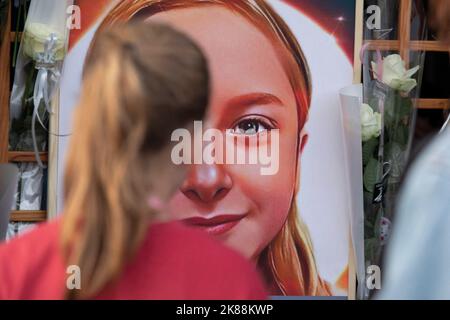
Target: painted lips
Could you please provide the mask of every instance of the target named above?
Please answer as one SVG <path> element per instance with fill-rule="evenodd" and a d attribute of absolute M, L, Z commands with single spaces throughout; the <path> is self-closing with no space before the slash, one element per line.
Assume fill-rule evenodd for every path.
<path fill-rule="evenodd" d="M 214 235 L 220 235 L 226 233 L 239 223 L 246 215 L 220 215 L 210 218 L 199 217 L 189 218 L 182 221 L 191 226 L 203 229 L 208 233 Z"/>

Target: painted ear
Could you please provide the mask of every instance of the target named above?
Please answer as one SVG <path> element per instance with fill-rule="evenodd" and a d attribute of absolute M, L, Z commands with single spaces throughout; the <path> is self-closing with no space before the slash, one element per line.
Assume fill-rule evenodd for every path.
<path fill-rule="evenodd" d="M 302 131 L 300 134 L 299 141 L 299 157 L 303 152 L 305 147 L 309 139 L 309 137 L 308 133 Z"/>
<path fill-rule="evenodd" d="M 298 143 L 297 165 L 296 170 L 296 179 L 294 189 L 294 194 L 297 194 L 299 190 L 300 186 L 300 181 L 301 163 L 300 158 L 309 139 L 309 135 L 306 131 L 302 130 L 299 134 Z"/>

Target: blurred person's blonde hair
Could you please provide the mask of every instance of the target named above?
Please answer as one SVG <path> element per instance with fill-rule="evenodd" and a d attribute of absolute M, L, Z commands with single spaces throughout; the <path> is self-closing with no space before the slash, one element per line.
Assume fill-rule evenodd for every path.
<path fill-rule="evenodd" d="M 285 22 L 266 1 L 262 0 L 136 0 L 119 2 L 107 16 L 101 25 L 100 29 L 128 21 L 151 16 L 158 13 L 183 8 L 217 5 L 225 7 L 248 20 L 260 30 L 272 43 L 275 47 L 285 71 L 290 81 L 296 99 L 299 134 L 307 121 L 312 93 L 309 67 L 303 52 L 295 36 Z M 262 253 L 258 263 L 270 284 L 275 286 L 283 295 L 296 296 L 323 296 L 332 295 L 329 285 L 320 277 L 315 259 L 311 240 L 308 229 L 298 213 L 296 198 L 299 186 L 297 181 L 288 216 L 281 230 Z"/>
<path fill-rule="evenodd" d="M 117 279 L 125 264 L 132 257 L 146 233 L 149 223 L 155 215 L 148 205 L 149 193 L 158 187 L 158 177 L 152 177 L 146 174 L 152 155 L 169 145 L 171 132 L 193 121 L 202 119 L 208 103 L 209 79 L 206 60 L 198 47 L 181 33 L 167 26 L 156 24 L 132 24 L 113 27 L 100 34 L 92 44 L 85 65 L 81 99 L 76 110 L 73 134 L 68 154 L 65 176 L 65 206 L 61 232 L 62 247 L 66 264 L 80 266 L 82 289 L 66 291 L 66 298 L 81 299 L 95 297 L 107 285 Z"/>

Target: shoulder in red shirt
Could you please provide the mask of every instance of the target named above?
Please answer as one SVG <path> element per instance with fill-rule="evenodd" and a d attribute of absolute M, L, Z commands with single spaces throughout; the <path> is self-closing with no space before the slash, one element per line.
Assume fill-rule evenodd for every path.
<path fill-rule="evenodd" d="M 127 264 L 121 277 L 117 282 L 108 286 L 97 298 L 102 299 L 168 299 L 179 300 L 254 299 L 265 299 L 267 295 L 255 269 L 248 261 L 230 249 L 226 248 L 203 232 L 189 228 L 176 223 L 150 225 L 147 235 L 133 260 Z M 27 234 L 8 243 L 0 246 L 0 299 L 63 299 L 68 277 L 59 246 L 59 222 L 52 222 L 41 226 Z"/>

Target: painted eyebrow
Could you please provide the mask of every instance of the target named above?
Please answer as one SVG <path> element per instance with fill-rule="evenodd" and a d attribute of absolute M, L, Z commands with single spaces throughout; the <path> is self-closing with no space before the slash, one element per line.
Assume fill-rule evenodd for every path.
<path fill-rule="evenodd" d="M 234 97 L 228 101 L 227 106 L 232 107 L 248 107 L 254 105 L 261 105 L 276 104 L 282 106 L 284 106 L 281 100 L 277 96 L 267 93 L 251 93 L 235 97 Z"/>

